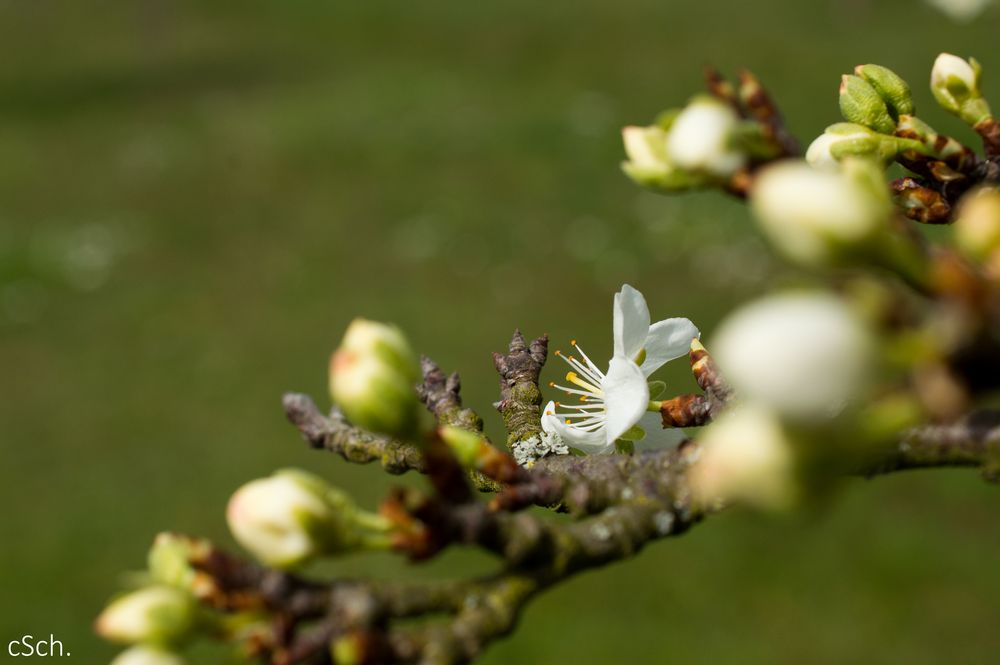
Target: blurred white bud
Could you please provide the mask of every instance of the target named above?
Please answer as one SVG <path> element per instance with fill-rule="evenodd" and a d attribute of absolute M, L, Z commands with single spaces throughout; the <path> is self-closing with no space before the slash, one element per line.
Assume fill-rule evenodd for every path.
<path fill-rule="evenodd" d="M 111 641 L 126 643 L 172 644 L 180 642 L 191 635 L 196 625 L 197 613 L 196 602 L 190 594 L 172 587 L 159 585 L 146 587 L 124 595 L 112 601 L 96 620 L 95 629 L 100 636 Z"/>
<path fill-rule="evenodd" d="M 120 654 L 112 661 L 111 665 L 186 665 L 186 661 L 175 653 L 157 648 L 142 645 L 138 645 L 128 649 Z"/>
<path fill-rule="evenodd" d="M 296 469 L 282 469 L 266 478 L 258 479 L 245 484 L 231 497 L 227 510 L 227 519 L 231 532 L 239 543 L 265 564 L 283 568 L 295 566 L 322 555 L 333 555 L 363 547 L 376 547 L 386 544 L 382 536 L 390 528 L 387 520 L 359 509 L 347 495 L 315 475 Z"/>
<path fill-rule="evenodd" d="M 818 170 L 801 161 L 785 161 L 763 169 L 751 191 L 752 207 L 762 229 L 774 246 L 789 259 L 810 267 L 834 265 L 853 254 L 863 254 L 876 242 L 887 228 L 891 209 L 884 182 L 880 188 L 870 177 L 858 178 L 853 166 L 862 166 L 867 160 L 845 159 L 845 169 L 835 172 Z"/>
<path fill-rule="evenodd" d="M 416 359 L 405 337 L 397 327 L 362 319 L 355 319 L 348 328 L 342 343 L 331 358 L 329 380 L 331 397 L 353 423 L 368 430 L 401 436 L 411 435 L 416 422 L 419 406 L 414 386 L 419 376 Z"/>
<path fill-rule="evenodd" d="M 967 61 L 952 54 L 941 53 L 934 62 L 931 75 L 931 90 L 936 100 L 943 108 L 960 117 L 967 123 L 972 125 L 989 118 L 991 114 L 988 103 L 983 99 L 979 87 L 982 69 L 980 64 L 972 57 Z"/>
<path fill-rule="evenodd" d="M 977 260 L 986 260 L 1000 250 L 1000 190 L 993 188 L 984 188 L 965 195 L 961 201 L 956 220 L 952 226 L 954 230 L 956 243 L 967 255 Z"/>
<path fill-rule="evenodd" d="M 697 97 L 677 116 L 670 128 L 667 140 L 667 153 L 671 161 L 679 168 L 690 171 L 705 173 L 721 178 L 727 178 L 743 167 L 747 156 L 734 145 L 739 122 L 739 118 L 733 109 L 721 101 L 708 97 Z"/>
<path fill-rule="evenodd" d="M 764 510 L 784 510 L 792 507 L 799 497 L 794 448 L 778 418 L 766 409 L 756 405 L 741 405 L 734 408 L 704 429 L 697 440 L 701 446 L 700 456 L 689 472 L 689 478 L 692 490 L 698 500 L 706 504 L 741 502 Z"/>
<path fill-rule="evenodd" d="M 743 306 L 721 323 L 711 347 L 721 371 L 743 399 L 763 405 L 782 416 L 802 421 L 821 422 L 837 415 L 849 405 L 864 399 L 874 361 L 875 343 L 872 333 L 854 312 L 838 298 L 828 294 L 803 292 L 774 295 Z"/>
<path fill-rule="evenodd" d="M 636 175 L 647 174 L 651 177 L 663 175 L 669 170 L 670 166 L 666 151 L 667 132 L 659 126 L 642 127 L 638 126 L 628 126 L 622 129 L 622 136 L 629 167 Z"/>

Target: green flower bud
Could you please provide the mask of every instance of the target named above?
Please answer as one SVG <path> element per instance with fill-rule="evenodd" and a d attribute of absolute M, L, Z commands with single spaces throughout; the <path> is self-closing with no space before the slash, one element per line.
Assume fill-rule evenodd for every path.
<path fill-rule="evenodd" d="M 124 595 L 111 602 L 98 618 L 95 625 L 96 632 L 105 639 L 122 643 L 177 644 L 192 636 L 197 624 L 198 612 L 196 601 L 191 595 L 173 587 L 157 585 L 147 587 Z"/>
<path fill-rule="evenodd" d="M 959 207 L 957 218 L 953 225 L 956 243 L 963 252 L 974 259 L 982 261 L 986 260 L 1000 250 L 1000 190 L 993 188 L 984 188 L 964 196 Z"/>
<path fill-rule="evenodd" d="M 237 541 L 261 561 L 269 565 L 286 568 L 296 566 L 322 555 L 334 555 L 366 547 L 375 548 L 387 546 L 385 536 L 391 526 L 383 518 L 360 510 L 347 495 L 313 474 L 293 469 L 276 471 L 271 477 L 251 481 L 240 488 L 231 498 L 227 510 L 227 520 L 231 531 Z"/>
<path fill-rule="evenodd" d="M 901 115 L 911 115 L 915 113 L 915 108 L 908 84 L 897 74 L 888 68 L 874 64 L 866 64 L 855 67 L 855 74 L 870 84 L 884 101 L 891 117 L 895 120 Z"/>
<path fill-rule="evenodd" d="M 870 83 L 858 76 L 850 75 L 843 75 L 841 84 L 839 102 L 841 112 L 844 118 L 850 122 L 862 125 L 883 134 L 893 134 L 896 124 L 890 114 L 886 103 L 876 90 Z"/>
<path fill-rule="evenodd" d="M 203 576 L 191 566 L 191 559 L 207 553 L 211 546 L 207 541 L 167 532 L 163 532 L 157 535 L 147 557 L 147 566 L 151 577 L 156 583 L 171 586 L 197 594 L 198 581 Z"/>
<path fill-rule="evenodd" d="M 931 90 L 938 103 L 946 110 L 960 117 L 968 124 L 973 126 L 982 121 L 991 117 L 991 112 L 988 104 L 982 96 L 979 88 L 982 70 L 981 66 L 973 57 L 967 61 L 951 54 L 943 53 L 936 58 L 931 75 Z"/>
<path fill-rule="evenodd" d="M 111 665 L 186 665 L 186 661 L 176 654 L 172 652 L 153 647 L 142 645 L 138 645 L 128 649 L 120 654 L 112 661 Z"/>
<path fill-rule="evenodd" d="M 396 327 L 357 318 L 348 328 L 342 343 L 332 357 L 330 367 L 330 390 L 332 399 L 354 424 L 372 431 L 398 436 L 413 436 L 420 410 L 414 386 L 419 376 L 416 359 L 406 339 Z"/>

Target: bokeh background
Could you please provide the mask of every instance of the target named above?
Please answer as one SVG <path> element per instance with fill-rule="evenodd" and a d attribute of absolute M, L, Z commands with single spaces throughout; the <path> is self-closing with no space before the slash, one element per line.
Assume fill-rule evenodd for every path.
<path fill-rule="evenodd" d="M 169 528 L 231 543 L 222 517 L 227 496 L 242 482 L 288 464 L 315 469 L 373 505 L 395 479 L 307 449 L 284 419 L 279 399 L 285 390 L 310 391 L 325 405 L 326 360 L 348 321 L 357 314 L 400 323 L 420 349 L 463 376 L 467 403 L 481 410 L 493 435 L 500 434 L 490 351 L 503 349 L 514 327 L 561 342 L 575 336 L 597 358 L 610 346 L 610 296 L 625 280 L 646 292 L 655 318 L 688 315 L 708 334 L 728 309 L 789 279 L 755 236 L 741 204 L 713 193 L 666 198 L 638 191 L 619 173 L 621 125 L 646 122 L 699 89 L 702 65 L 753 68 L 769 85 L 797 135 L 807 140 L 837 118 L 838 77 L 862 61 L 889 65 L 912 81 L 921 117 L 970 138 L 933 106 L 925 84 L 934 55 L 943 50 L 978 57 L 986 67 L 986 91 L 1000 101 L 999 11 L 990 8 L 974 22 L 957 23 L 919 2 L 759 0 L 755 2 L 671 2 L 655 0 L 349 2 L 4 0 L 0 8 L 0 646 L 25 633 L 61 638 L 77 662 L 106 663 L 115 650 L 92 637 L 90 623 L 127 570 L 139 569 L 154 533 Z M 1000 649 L 1000 495 L 969 472 L 914 473 L 850 484 L 830 507 L 797 518 L 773 520 L 735 512 L 711 520 L 680 539 L 654 544 L 633 560 L 582 576 L 534 602 L 514 636 L 491 647 L 483 663 L 879 663 L 995 662 Z M 496 562 L 474 553 L 456 552 L 416 570 L 392 557 L 350 558 L 325 567 L 334 574 L 441 576 L 491 570 Z M 692 388 L 684 366 L 665 373 L 678 392 Z"/>

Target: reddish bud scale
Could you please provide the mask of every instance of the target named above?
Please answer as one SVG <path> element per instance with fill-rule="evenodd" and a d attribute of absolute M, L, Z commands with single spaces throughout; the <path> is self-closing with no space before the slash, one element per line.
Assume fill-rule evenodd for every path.
<path fill-rule="evenodd" d="M 704 425 L 711 421 L 711 403 L 707 398 L 701 395 L 688 394 L 679 396 L 662 402 L 660 411 L 664 428 L 692 427 Z"/>

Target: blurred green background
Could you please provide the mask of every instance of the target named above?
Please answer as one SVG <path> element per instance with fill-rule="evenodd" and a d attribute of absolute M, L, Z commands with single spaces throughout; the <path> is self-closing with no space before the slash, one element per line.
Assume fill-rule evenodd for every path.
<path fill-rule="evenodd" d="M 756 2 L 589 1 L 260 2 L 0 1 L 0 555 L 0 646 L 25 633 L 58 636 L 79 662 L 105 663 L 115 651 L 92 636 L 89 624 L 127 570 L 140 568 L 154 533 L 169 528 L 231 543 L 222 516 L 227 497 L 240 483 L 290 464 L 318 470 L 372 506 L 395 479 L 306 448 L 281 414 L 282 391 L 308 391 L 325 406 L 326 360 L 350 318 L 359 315 L 398 322 L 421 350 L 463 375 L 465 397 L 500 435 L 490 351 L 503 349 L 514 327 L 562 341 L 576 336 L 596 358 L 610 346 L 610 295 L 626 280 L 646 293 L 655 318 L 688 315 L 708 334 L 732 305 L 775 287 L 784 274 L 754 235 L 742 205 L 714 193 L 666 199 L 638 191 L 618 173 L 620 125 L 644 122 L 698 90 L 703 64 L 753 68 L 771 88 L 797 134 L 806 140 L 837 119 L 838 77 L 862 61 L 886 64 L 912 80 L 921 116 L 949 131 L 962 130 L 932 106 L 925 82 L 934 56 L 942 49 L 979 58 L 986 67 L 986 91 L 1000 101 L 999 11 L 989 9 L 976 23 L 960 25 L 918 2 L 760 0 Z M 872 663 L 996 662 L 1000 647 L 1000 494 L 968 472 L 935 472 L 853 482 L 828 510 L 780 522 L 734 512 L 711 520 L 682 538 L 652 545 L 634 560 L 574 579 L 531 605 L 515 636 L 490 648 L 483 663 Z M 459 551 L 417 570 L 392 558 L 351 558 L 327 567 L 338 574 L 447 575 L 491 570 L 489 557 Z M 693 387 L 680 365 L 667 373 L 678 393 Z"/>

